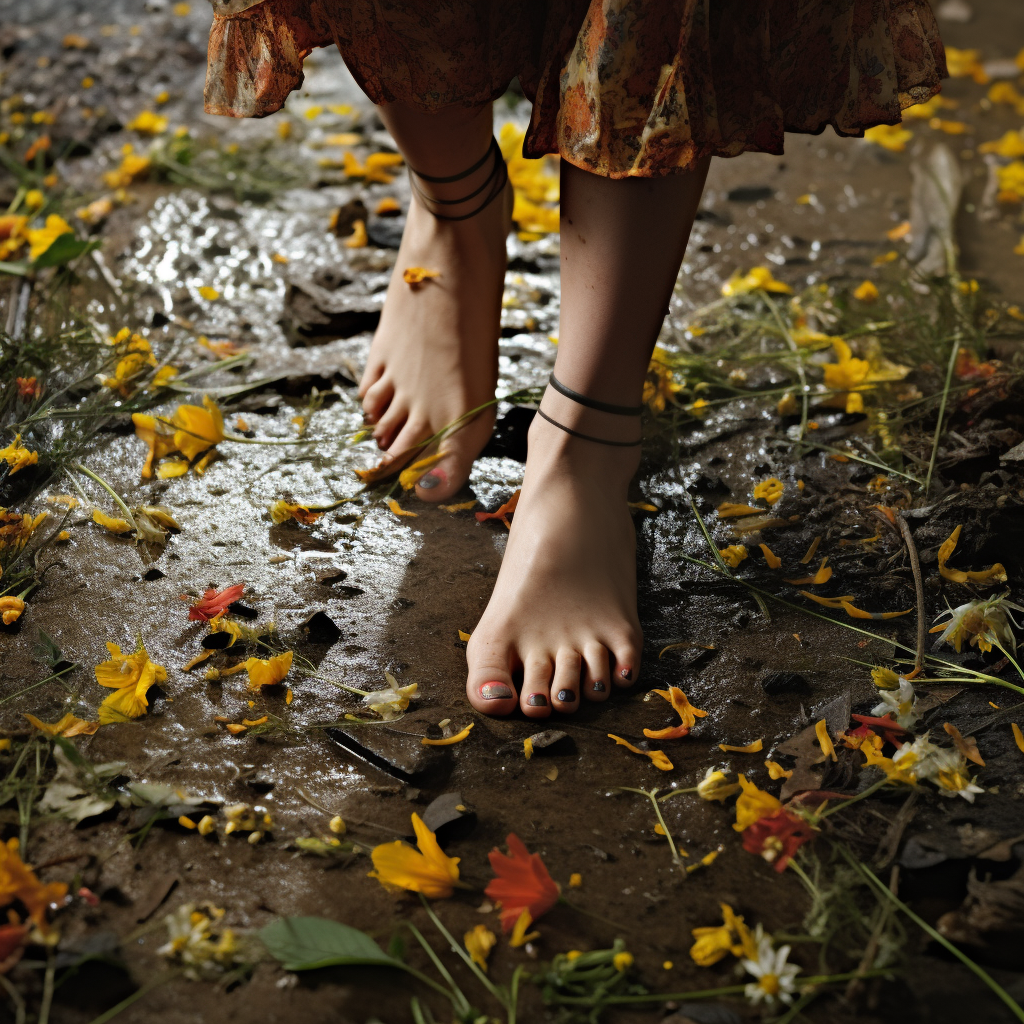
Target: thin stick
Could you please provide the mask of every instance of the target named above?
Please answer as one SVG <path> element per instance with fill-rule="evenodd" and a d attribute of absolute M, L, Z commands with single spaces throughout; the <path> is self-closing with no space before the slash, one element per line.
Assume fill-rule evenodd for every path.
<path fill-rule="evenodd" d="M 936 461 L 938 448 L 941 438 L 943 421 L 953 374 L 959 349 L 958 341 L 954 340 L 950 354 L 944 386 L 941 397 L 928 467 L 924 484 L 925 497 L 929 494 Z"/>
<path fill-rule="evenodd" d="M 924 665 L 926 634 L 926 611 L 923 581 L 918 552 L 908 523 L 902 512 L 896 511 L 896 519 L 909 555 L 915 583 L 917 610 L 917 626 L 915 668 L 907 678 L 912 679 L 920 674 Z"/>
<path fill-rule="evenodd" d="M 48 953 L 47 965 L 45 970 L 43 990 L 38 1019 L 38 1024 L 48 1024 L 54 991 L 54 985 L 56 965 L 56 950 L 52 946 Z"/>
<path fill-rule="evenodd" d="M 21 995 L 5 975 L 0 974 L 0 987 L 4 988 L 14 1005 L 15 1013 L 15 1024 L 25 1024 L 26 1011 L 25 1007 L 25 1003 Z"/>

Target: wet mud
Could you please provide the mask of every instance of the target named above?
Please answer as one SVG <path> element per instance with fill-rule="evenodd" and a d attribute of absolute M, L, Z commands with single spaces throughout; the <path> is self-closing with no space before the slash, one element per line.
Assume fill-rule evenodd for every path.
<path fill-rule="evenodd" d="M 355 104 L 370 138 L 381 132 L 336 54 L 314 53 L 305 88 L 288 106 L 296 131 L 289 159 L 305 180 L 259 200 L 187 184 L 139 184 L 103 228 L 105 274 L 89 265 L 79 287 L 89 315 L 108 333 L 129 322 L 197 366 L 196 334 L 246 347 L 250 362 L 206 376 L 198 394 L 249 385 L 224 400 L 259 438 L 294 439 L 293 417 L 308 415 L 311 446 L 231 445 L 202 475 L 140 484 L 144 448 L 126 423 L 106 432 L 87 460 L 128 502 L 168 503 L 182 528 L 161 552 L 106 533 L 81 509 L 69 517 L 70 543 L 46 552 L 44 581 L 22 619 L 0 636 L 0 724 L 13 736 L 25 733 L 24 711 L 50 722 L 66 709 L 88 718 L 97 694 L 90 673 L 111 641 L 131 650 L 138 635 L 169 674 L 138 721 L 105 726 L 80 745 L 91 762 L 123 761 L 130 780 L 174 786 L 217 806 L 242 802 L 267 807 L 275 824 L 262 843 L 190 832 L 168 819 L 132 843 L 130 812 L 116 809 L 74 828 L 54 817 L 32 823 L 31 862 L 100 898 L 63 914 L 61 957 L 96 956 L 56 991 L 52 1022 L 87 1023 L 164 970 L 162 916 L 181 903 L 214 902 L 237 930 L 259 928 L 278 915 L 325 915 L 386 938 L 400 916 L 424 923 L 420 907 L 368 879 L 369 859 L 300 856 L 294 838 L 324 835 L 334 814 L 366 845 L 409 836 L 409 815 L 456 791 L 476 823 L 445 843 L 474 890 L 487 884 L 486 853 L 513 831 L 543 857 L 560 884 L 581 873 L 571 900 L 603 921 L 560 906 L 542 921 L 542 938 L 521 951 L 498 946 L 490 974 L 505 978 L 515 964 L 624 939 L 649 987 L 670 992 L 735 984 L 730 962 L 700 969 L 690 962 L 691 929 L 717 921 L 721 901 L 781 932 L 798 932 L 808 901 L 800 881 L 741 850 L 724 809 L 691 793 L 662 805 L 671 833 L 693 860 L 720 849 L 711 866 L 687 875 L 674 868 L 647 801 L 620 787 L 695 786 L 709 766 L 746 773 L 766 787 L 765 757 L 806 768 L 806 731 L 822 718 L 839 731 L 878 699 L 865 665 L 913 644 L 913 617 L 865 624 L 871 638 L 790 605 L 771 603 L 769 620 L 747 590 L 687 560 L 709 556 L 690 501 L 708 522 L 720 501 L 747 501 L 753 480 L 776 475 L 788 488 L 763 539 L 790 564 L 820 535 L 838 579 L 872 608 L 912 608 L 914 580 L 899 534 L 884 530 L 869 553 L 850 540 L 867 536 L 875 470 L 781 441 L 775 401 L 742 396 L 677 429 L 654 420 L 631 499 L 657 509 L 636 511 L 645 651 L 641 682 L 604 703 L 544 722 L 479 717 L 464 698 L 465 644 L 489 598 L 507 537 L 505 526 L 398 497 L 417 518 L 397 518 L 385 505 L 344 507 L 309 526 L 270 523 L 267 507 L 281 497 L 320 506 L 357 494 L 354 468 L 373 464 L 373 445 L 348 443 L 362 422 L 355 390 L 400 237 L 401 218 L 370 218 L 370 246 L 353 250 L 326 227 L 332 212 L 358 199 L 370 210 L 386 195 L 408 204 L 406 181 L 365 186 L 316 168 L 320 122 L 303 117 L 311 104 Z M 791 287 L 882 279 L 886 232 L 910 216 L 910 155 L 828 135 L 787 138 L 787 154 L 715 161 L 660 344 L 679 347 L 690 312 L 712 301 L 733 271 L 763 264 Z M 146 97 L 168 87 L 170 120 L 245 147 L 277 138 L 274 121 L 230 123 L 200 113 L 206 10 L 175 18 L 168 5 L 123 3 L 101 14 L 85 5 L 32 3 L 7 25 L 10 82 L 42 107 L 52 100 L 54 71 L 77 77 L 101 65 L 110 123 L 66 169 L 86 192 Z M 901 868 L 901 894 L 930 922 L 961 907 L 973 878 L 1001 882 L 1019 868 L 1024 837 L 1024 763 L 988 690 L 922 685 L 933 729 L 952 719 L 985 750 L 987 792 L 975 803 L 894 793 L 846 818 L 836 835 Z M 297 976 L 264 962 L 234 987 L 176 979 L 120 1012 L 117 1021 L 408 1021 L 410 987 L 365 968 L 333 968 Z M 941 487 L 909 514 L 934 610 L 967 598 L 934 576 L 938 545 L 962 522 L 963 565 L 1003 562 L 1012 585 L 1024 575 L 1020 468 L 981 430 L 968 457 L 944 448 Z M 914 1024 L 1013 1019 L 976 979 L 917 931 L 907 931 L 908 970 L 857 1000 L 821 1000 L 800 1019 Z M 542 385 L 553 364 L 558 316 L 557 237 L 527 241 L 510 236 L 498 393 Z M 244 604 L 316 670 L 253 697 L 238 675 L 207 682 L 204 669 L 238 660 L 222 651 L 190 673 L 181 668 L 199 653 L 207 624 L 185 621 L 189 603 L 209 588 L 245 582 Z M 967 184 L 956 224 L 963 273 L 1010 303 L 1024 300 L 1024 261 L 1013 254 L 1013 218 L 979 218 L 989 173 L 972 136 L 953 140 Z M 460 498 L 494 510 L 521 482 L 529 410 L 502 403 L 496 433 Z M 1016 2 L 976 2 L 971 23 L 942 22 L 947 41 L 1007 59 L 1024 43 L 1024 17 Z M 611 744 L 609 731 L 643 744 L 643 730 L 674 724 L 670 707 L 648 693 L 674 684 L 708 714 L 671 751 L 671 774 Z M 974 956 L 1020 1001 L 1024 988 L 1018 918 L 970 947 Z M 371 691 L 384 685 L 385 670 L 420 695 L 399 721 L 361 724 L 361 701 L 328 680 Z M 976 111 L 973 82 L 954 78 L 943 93 L 961 102 L 979 142 L 1020 126 L 1010 108 Z M 80 669 L 61 682 L 29 688 L 46 674 L 34 649 L 41 628 Z M 494 920 L 467 891 L 440 908 L 454 935 Z M 987 412 L 996 428 L 1021 434 L 1020 388 Z M 819 790 L 857 787 L 849 761 L 812 768 Z M 545 727 L 565 731 L 568 740 L 525 760 L 522 741 Z M 821 439 L 837 442 L 863 429 L 839 414 L 822 422 Z M 423 747 L 446 719 L 448 734 L 473 722 L 470 738 L 454 747 Z M 791 597 L 762 562 L 742 573 L 753 585 Z M 230 735 L 222 725 L 267 714 L 281 727 Z M 73 28 L 98 40 L 95 49 L 67 52 L 58 39 Z M 664 1009 L 611 1011 L 606 1019 L 631 1023 L 659 1019 Z M 714 1020 L 744 1020 L 753 1013 L 737 1001 Z M 1012 364 L 1021 342 L 1008 339 L 998 354 Z M 759 739 L 764 753 L 721 752 Z M 534 1001 L 520 1019 L 553 1019 Z M 819 967 L 797 947 L 793 958 L 811 973 Z M 200 285 L 218 289 L 218 302 L 197 298 Z M 513 98 L 499 116 L 523 118 Z M 737 539 L 719 524 L 716 543 Z M 107 18 L 121 34 L 99 36 Z M 64 707 L 71 686 L 81 703 Z"/>

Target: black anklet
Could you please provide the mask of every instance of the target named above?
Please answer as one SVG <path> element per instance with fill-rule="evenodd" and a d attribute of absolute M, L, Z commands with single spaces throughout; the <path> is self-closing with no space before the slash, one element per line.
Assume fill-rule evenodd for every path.
<path fill-rule="evenodd" d="M 549 382 L 553 389 L 565 397 L 581 405 L 595 410 L 617 415 L 630 416 L 640 415 L 643 411 L 643 405 L 633 406 L 625 406 L 602 402 L 585 396 L 567 387 L 557 380 L 553 373 L 549 376 Z"/>
<path fill-rule="evenodd" d="M 434 177 L 423 174 L 410 167 L 410 185 L 428 212 L 437 219 L 452 221 L 461 221 L 469 219 L 477 215 L 503 193 L 508 180 L 507 168 L 496 140 L 492 137 L 491 144 L 482 158 L 470 168 L 453 176 L 443 177 Z M 461 180 L 479 170 L 488 158 L 493 156 L 494 164 L 489 175 L 479 187 L 467 195 L 456 199 L 438 199 L 427 195 L 415 180 L 415 176 L 432 183 L 450 183 Z M 451 216 L 439 213 L 427 205 L 448 206 L 461 204 L 473 199 L 486 190 L 490 185 L 490 192 L 481 204 L 469 213 L 457 216 Z"/>
<path fill-rule="evenodd" d="M 642 445 L 642 438 L 635 441 L 619 441 L 600 438 L 579 432 L 553 419 L 538 408 L 537 413 L 543 420 L 557 427 L 573 437 L 609 446 L 622 447 L 635 447 Z"/>

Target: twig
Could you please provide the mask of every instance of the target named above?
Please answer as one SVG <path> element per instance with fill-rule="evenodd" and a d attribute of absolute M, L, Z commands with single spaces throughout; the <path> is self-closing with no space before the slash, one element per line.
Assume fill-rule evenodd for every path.
<path fill-rule="evenodd" d="M 915 667 L 912 673 L 907 676 L 908 680 L 914 678 L 921 673 L 924 664 L 926 633 L 926 613 L 923 580 L 918 552 L 908 523 L 902 512 L 898 511 L 894 514 L 909 554 L 915 584 L 917 611 L 917 625 Z"/>
<path fill-rule="evenodd" d="M 5 975 L 0 974 L 0 986 L 6 991 L 14 1006 L 14 1024 L 25 1024 L 26 1012 L 25 1004 L 24 1000 L 13 984 L 9 980 Z"/>
<path fill-rule="evenodd" d="M 924 484 L 924 491 L 925 497 L 929 494 L 936 461 L 938 448 L 941 438 L 943 421 L 953 374 L 959 349 L 959 342 L 955 339 L 952 345 L 943 389 L 941 397 L 928 467 Z"/>

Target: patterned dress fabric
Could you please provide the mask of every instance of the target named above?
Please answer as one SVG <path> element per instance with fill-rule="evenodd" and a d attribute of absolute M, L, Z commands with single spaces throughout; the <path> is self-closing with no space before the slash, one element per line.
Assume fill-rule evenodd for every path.
<path fill-rule="evenodd" d="M 899 123 L 902 109 L 930 98 L 946 75 L 944 52 L 929 0 L 426 0 L 215 0 L 206 88 L 206 111 L 231 117 L 261 117 L 278 110 L 303 80 L 302 61 L 314 48 L 336 43 L 353 76 L 374 103 L 404 102 L 428 112 L 452 105 L 477 106 L 499 97 L 516 77 L 535 106 L 523 150 L 528 157 L 555 153 L 580 168 L 609 177 L 652 176 L 689 168 L 705 155 L 734 156 L 746 150 L 782 154 L 784 132 L 817 134 L 830 124 L 839 135 L 858 136 L 873 125 Z"/>

